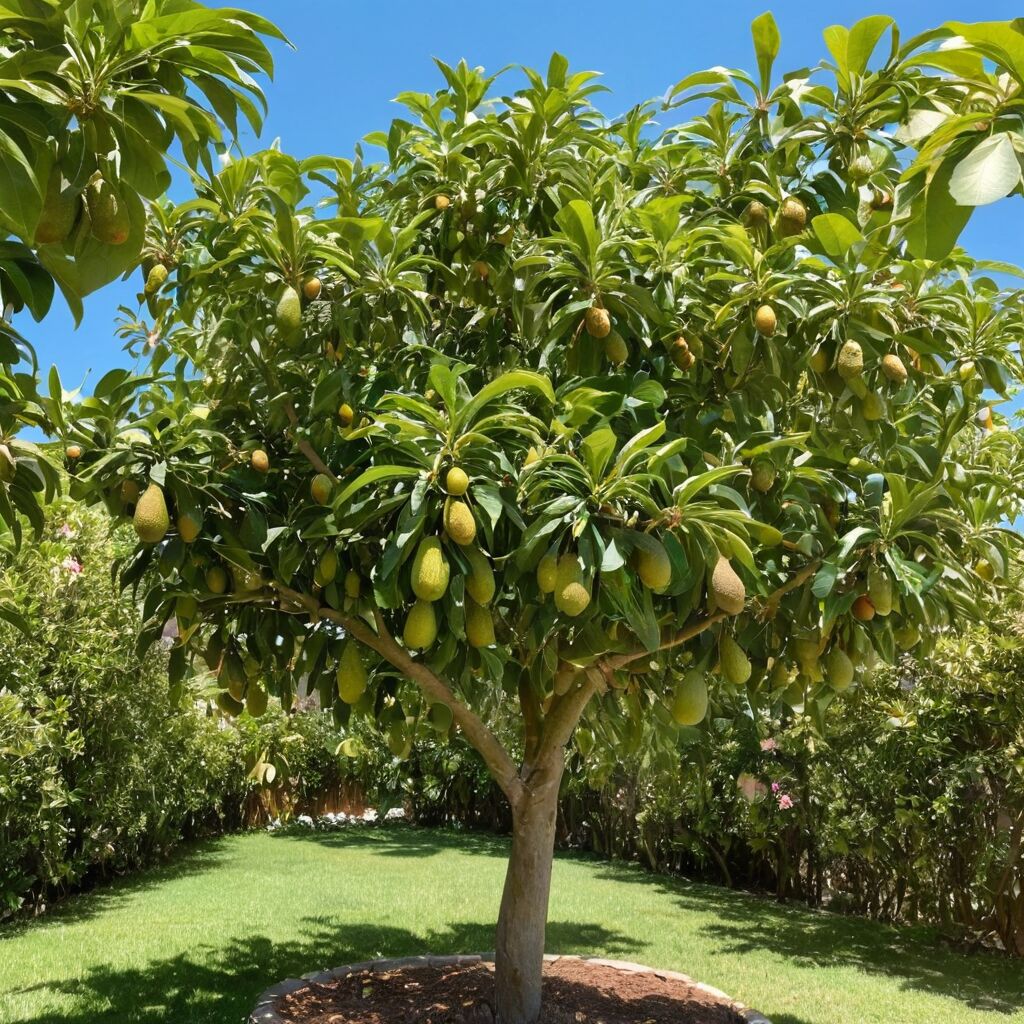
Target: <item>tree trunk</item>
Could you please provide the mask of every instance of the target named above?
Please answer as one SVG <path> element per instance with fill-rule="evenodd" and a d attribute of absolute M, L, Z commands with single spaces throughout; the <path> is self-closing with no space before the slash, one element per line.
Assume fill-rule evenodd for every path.
<path fill-rule="evenodd" d="M 513 839 L 499 915 L 496 939 L 496 1013 L 498 1024 L 534 1024 L 540 1013 L 543 957 L 557 814 L 558 791 L 564 765 L 562 749 L 557 749 L 550 763 L 533 770 L 513 810 Z"/>

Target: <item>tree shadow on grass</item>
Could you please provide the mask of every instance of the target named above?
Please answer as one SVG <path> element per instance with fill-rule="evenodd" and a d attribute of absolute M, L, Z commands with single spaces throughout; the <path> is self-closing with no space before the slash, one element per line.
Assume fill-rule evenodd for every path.
<path fill-rule="evenodd" d="M 599 876 L 618 882 L 648 885 L 674 900 L 682 912 L 711 915 L 715 921 L 700 928 L 723 953 L 755 954 L 768 952 L 785 957 L 802 967 L 853 967 L 863 972 L 898 979 L 902 987 L 958 1000 L 974 1009 L 1011 1015 L 1024 1009 L 1024 972 L 1019 963 L 995 953 L 966 954 L 939 943 L 931 929 L 911 927 L 895 927 L 862 918 L 808 909 L 797 904 L 780 904 L 768 897 L 648 874 L 634 866 L 607 865 Z M 774 1024 L 786 1024 L 787 1017 L 773 1017 Z"/>
<path fill-rule="evenodd" d="M 170 881 L 207 872 L 220 866 L 231 858 L 230 843 L 232 837 L 223 836 L 180 845 L 161 863 L 141 869 L 124 877 L 99 881 L 93 889 L 71 893 L 63 900 L 53 905 L 43 916 L 32 918 L 14 919 L 0 926 L 0 949 L 4 942 L 22 935 L 28 929 L 43 926 L 54 921 L 70 924 L 87 920 L 115 909 L 140 892 L 160 886 Z"/>
<path fill-rule="evenodd" d="M 441 954 L 492 949 L 495 929 L 492 923 L 458 923 L 421 934 L 384 924 L 370 923 L 332 927 L 309 917 L 302 922 L 306 930 L 302 939 L 276 943 L 266 936 L 238 936 L 226 945 L 199 947 L 177 955 L 130 968 L 93 967 L 83 977 L 52 983 L 44 982 L 19 991 L 46 991 L 75 998 L 74 1009 L 40 1011 L 25 1020 L 31 1024 L 210 1024 L 239 1024 L 251 1012 L 260 993 L 275 982 L 313 971 L 371 959 L 431 953 Z M 554 922 L 549 925 L 549 949 L 562 952 L 602 948 L 619 955 L 633 954 L 643 943 L 595 924 L 576 922 Z"/>
<path fill-rule="evenodd" d="M 422 858 L 450 851 L 468 854 L 507 858 L 509 851 L 509 838 L 469 831 L 448 831 L 421 828 L 403 823 L 372 826 L 345 826 L 335 831 L 316 831 L 311 829 L 291 828 L 271 833 L 279 841 L 315 842 L 326 847 L 371 849 L 383 856 Z"/>

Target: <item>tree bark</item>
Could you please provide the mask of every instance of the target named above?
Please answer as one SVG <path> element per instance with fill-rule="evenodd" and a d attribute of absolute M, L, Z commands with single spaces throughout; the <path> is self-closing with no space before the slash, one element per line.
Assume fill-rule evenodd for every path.
<path fill-rule="evenodd" d="M 563 750 L 559 747 L 550 754 L 543 766 L 531 772 L 513 807 L 513 839 L 497 925 L 495 970 L 496 994 L 496 1017 L 499 1024 L 534 1024 L 540 1013 L 544 947 L 557 814 L 558 792 L 564 765 Z"/>

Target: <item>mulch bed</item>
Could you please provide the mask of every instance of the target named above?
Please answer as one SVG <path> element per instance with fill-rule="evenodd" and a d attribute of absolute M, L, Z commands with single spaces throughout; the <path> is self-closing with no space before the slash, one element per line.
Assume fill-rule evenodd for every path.
<path fill-rule="evenodd" d="M 279 999 L 275 1008 L 283 1020 L 297 1024 L 493 1024 L 493 964 L 480 963 L 445 967 L 415 967 L 383 972 L 362 971 L 326 984 L 313 984 Z M 577 960 L 558 960 L 544 964 L 542 1024 L 743 1024 L 743 1019 L 729 1006 L 683 982 L 663 979 L 652 973 L 634 973 Z"/>

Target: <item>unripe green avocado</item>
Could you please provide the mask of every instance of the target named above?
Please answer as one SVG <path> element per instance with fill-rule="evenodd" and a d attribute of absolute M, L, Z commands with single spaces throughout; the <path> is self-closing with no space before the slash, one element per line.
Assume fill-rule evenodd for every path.
<path fill-rule="evenodd" d="M 577 617 L 587 608 L 591 600 L 591 595 L 585 584 L 583 568 L 578 557 L 573 553 L 562 554 L 558 561 L 554 594 L 556 608 L 568 617 Z"/>
<path fill-rule="evenodd" d="M 146 277 L 144 288 L 145 295 L 153 295 L 157 293 L 166 281 L 168 277 L 168 270 L 165 265 L 158 263 L 150 269 Z"/>
<path fill-rule="evenodd" d="M 136 504 L 133 522 L 136 533 L 144 543 L 154 544 L 163 540 L 170 526 L 168 511 L 163 491 L 157 484 L 151 482 Z"/>
<path fill-rule="evenodd" d="M 438 537 L 426 537 L 421 540 L 413 561 L 411 583 L 413 592 L 418 599 L 429 602 L 439 600 L 446 592 L 450 576 L 450 567 Z"/>
<path fill-rule="evenodd" d="M 358 644 L 354 641 L 348 641 L 345 646 L 340 659 L 336 675 L 336 680 L 339 697 L 346 703 L 351 704 L 356 703 L 365 691 L 367 684 L 367 674 Z"/>
<path fill-rule="evenodd" d="M 287 339 L 293 338 L 301 328 L 302 318 L 302 311 L 301 300 L 297 291 L 292 286 L 286 286 L 283 291 L 278 301 L 275 312 L 275 323 L 281 335 Z"/>
<path fill-rule="evenodd" d="M 318 473 L 313 479 L 311 483 L 311 497 L 315 503 L 322 506 L 327 505 L 330 501 L 333 488 L 333 483 L 330 477 L 323 473 Z"/>
<path fill-rule="evenodd" d="M 605 339 L 611 331 L 612 327 L 610 315 L 604 308 L 593 306 L 586 310 L 584 321 L 586 332 L 595 339 Z"/>
<path fill-rule="evenodd" d="M 748 658 L 743 650 L 731 635 L 726 634 L 721 637 L 719 648 L 719 658 L 722 675 L 727 682 L 734 686 L 742 686 L 748 681 L 752 673 L 752 666 Z"/>
<path fill-rule="evenodd" d="M 228 585 L 228 580 L 227 573 L 223 567 L 215 565 L 209 568 L 206 573 L 205 578 L 207 589 L 214 594 L 220 595 L 226 592 Z"/>
<path fill-rule="evenodd" d="M 454 715 L 450 706 L 444 703 L 437 702 L 431 704 L 427 712 L 426 720 L 429 727 L 440 733 L 447 733 L 450 729 L 454 719 Z"/>
<path fill-rule="evenodd" d="M 458 497 L 464 495 L 468 489 L 469 485 L 469 478 L 465 471 L 461 468 L 456 466 L 451 468 L 446 475 L 445 486 L 446 490 L 449 495 Z"/>
<path fill-rule="evenodd" d="M 245 705 L 239 700 L 235 698 L 227 691 L 219 691 L 216 697 L 216 703 L 219 709 L 225 714 L 231 717 L 238 717 L 245 709 Z"/>
<path fill-rule="evenodd" d="M 626 362 L 629 356 L 629 349 L 627 344 L 618 332 L 612 330 L 606 338 L 604 347 L 605 355 L 609 362 L 615 365 L 620 365 Z"/>
<path fill-rule="evenodd" d="M 723 611 L 729 615 L 736 615 L 743 611 L 746 598 L 744 585 L 727 558 L 719 556 L 709 583 L 709 596 L 712 607 Z"/>
<path fill-rule="evenodd" d="M 109 245 L 120 245 L 126 242 L 130 233 L 130 222 L 126 205 L 116 188 L 100 176 L 89 183 L 85 191 L 86 202 L 90 218 L 91 232 L 99 241 Z"/>
<path fill-rule="evenodd" d="M 202 530 L 202 518 L 197 513 L 185 512 L 178 516 L 177 523 L 177 528 L 179 535 L 184 543 L 191 544 L 197 539 Z"/>
<path fill-rule="evenodd" d="M 858 377 L 863 373 L 864 365 L 863 351 L 859 343 L 852 340 L 847 340 L 840 350 L 837 358 L 836 367 L 839 374 L 843 379 L 848 381 Z"/>
<path fill-rule="evenodd" d="M 407 615 L 403 632 L 403 641 L 410 650 L 424 650 L 432 646 L 437 636 L 438 627 L 434 607 L 431 602 L 420 599 L 415 602 Z"/>
<path fill-rule="evenodd" d="M 462 548 L 472 544 L 476 536 L 477 528 L 475 520 L 469 506 L 463 501 L 450 499 L 446 500 L 443 516 L 443 520 L 445 531 L 452 540 Z"/>
<path fill-rule="evenodd" d="M 492 602 L 496 589 L 495 577 L 490 562 L 480 549 L 476 547 L 465 548 L 465 555 L 470 564 L 470 573 L 466 578 L 465 584 L 466 592 L 480 605 L 486 607 Z"/>
<path fill-rule="evenodd" d="M 794 197 L 789 197 L 782 202 L 779 211 L 779 226 L 782 234 L 786 236 L 798 234 L 805 229 L 807 218 L 807 210 L 804 204 L 798 199 Z"/>
<path fill-rule="evenodd" d="M 838 693 L 847 690 L 854 680 L 854 666 L 851 660 L 844 650 L 838 647 L 833 647 L 824 658 L 824 669 L 825 679 L 831 688 Z"/>
<path fill-rule="evenodd" d="M 695 669 L 686 673 L 674 690 L 672 706 L 672 717 L 677 724 L 683 726 L 696 726 L 706 717 L 708 706 L 708 691 L 704 676 L 701 671 Z"/>
<path fill-rule="evenodd" d="M 658 592 L 665 590 L 671 581 L 672 573 L 671 563 L 667 552 L 660 542 L 651 537 L 651 545 L 638 548 L 636 563 L 637 572 L 642 582 L 648 589 Z"/>
<path fill-rule="evenodd" d="M 465 603 L 465 627 L 467 640 L 472 647 L 481 648 L 490 646 L 495 643 L 495 635 L 493 619 L 490 610 L 479 605 L 472 598 L 467 597 Z"/>
<path fill-rule="evenodd" d="M 883 373 L 889 381 L 900 386 L 906 383 L 908 377 L 908 373 L 902 360 L 896 355 L 891 353 L 883 356 L 880 365 Z"/>
<path fill-rule="evenodd" d="M 751 486 L 756 490 L 762 493 L 770 491 L 776 479 L 776 467 L 770 459 L 764 458 L 756 458 L 751 465 Z"/>
<path fill-rule="evenodd" d="M 62 174 L 60 168 L 54 167 L 49 177 L 39 220 L 36 227 L 35 240 L 37 245 L 63 243 L 70 235 L 80 210 L 80 196 L 76 190 L 64 187 Z"/>
<path fill-rule="evenodd" d="M 247 688 L 245 705 L 248 713 L 251 717 L 256 718 L 260 717 L 267 712 L 268 704 L 268 695 L 265 689 L 257 684 L 251 683 Z"/>
<path fill-rule="evenodd" d="M 890 614 L 893 608 L 893 596 L 891 579 L 882 567 L 872 563 L 868 570 L 867 593 L 876 614 L 884 617 Z"/>
<path fill-rule="evenodd" d="M 861 401 L 861 413 L 864 419 L 869 422 L 875 422 L 881 420 L 885 414 L 885 404 L 878 392 L 872 390 L 867 392 L 863 397 Z"/>
<path fill-rule="evenodd" d="M 318 562 L 314 574 L 315 583 L 321 587 L 326 587 L 334 581 L 338 568 L 338 557 L 334 548 L 330 547 L 323 553 Z"/>
<path fill-rule="evenodd" d="M 768 337 L 773 336 L 777 328 L 777 316 L 772 306 L 768 304 L 762 304 L 756 311 L 754 317 L 755 328 L 761 336 Z"/>
<path fill-rule="evenodd" d="M 537 585 L 542 594 L 553 593 L 557 584 L 558 556 L 554 554 L 547 554 L 541 558 L 537 566 L 536 573 Z"/>

